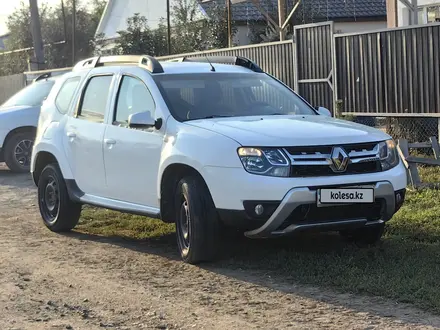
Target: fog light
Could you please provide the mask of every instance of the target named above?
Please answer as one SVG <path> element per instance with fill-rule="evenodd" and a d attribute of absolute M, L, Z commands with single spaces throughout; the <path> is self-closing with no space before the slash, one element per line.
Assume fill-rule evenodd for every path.
<path fill-rule="evenodd" d="M 256 205 L 258 206 L 255 206 L 254 212 L 255 210 L 256 215 L 260 216 L 262 215 L 264 211 L 264 207 L 260 204 Z"/>

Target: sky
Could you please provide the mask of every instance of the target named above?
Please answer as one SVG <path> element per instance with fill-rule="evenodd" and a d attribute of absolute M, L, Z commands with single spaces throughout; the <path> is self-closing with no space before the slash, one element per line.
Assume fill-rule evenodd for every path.
<path fill-rule="evenodd" d="M 7 17 L 13 12 L 16 7 L 19 7 L 21 2 L 23 2 L 27 5 L 29 4 L 29 0 L 0 0 L 2 2 L 0 6 L 0 35 L 2 35 L 8 32 L 6 25 Z M 57 4 L 55 3 L 60 3 L 60 0 L 37 0 L 38 5 L 41 5 L 42 3 L 46 3 L 50 5 Z"/>

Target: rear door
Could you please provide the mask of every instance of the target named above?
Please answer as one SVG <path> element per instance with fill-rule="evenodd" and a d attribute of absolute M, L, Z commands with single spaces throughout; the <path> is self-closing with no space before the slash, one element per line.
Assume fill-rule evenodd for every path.
<path fill-rule="evenodd" d="M 68 117 L 65 127 L 64 138 L 64 145 L 74 178 L 79 188 L 85 193 L 96 196 L 101 196 L 105 195 L 106 189 L 105 172 L 103 156 L 103 140 L 106 126 L 105 121 L 112 99 L 112 91 L 118 71 L 117 69 L 109 67 L 105 67 L 96 70 L 88 77 L 82 90 L 77 107 L 73 114 Z"/>

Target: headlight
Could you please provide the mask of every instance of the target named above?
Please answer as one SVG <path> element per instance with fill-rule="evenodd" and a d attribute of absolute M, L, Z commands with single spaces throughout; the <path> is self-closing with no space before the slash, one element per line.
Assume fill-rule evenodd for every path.
<path fill-rule="evenodd" d="M 250 173 L 268 176 L 283 177 L 288 177 L 290 170 L 290 164 L 288 159 L 280 150 L 272 148 L 244 148 L 238 148 L 238 154 L 243 165 L 246 171 Z"/>
<path fill-rule="evenodd" d="M 379 155 L 382 168 L 383 172 L 384 171 L 388 170 L 398 165 L 399 161 L 399 158 L 396 145 L 394 141 L 392 140 L 388 140 L 379 144 Z"/>

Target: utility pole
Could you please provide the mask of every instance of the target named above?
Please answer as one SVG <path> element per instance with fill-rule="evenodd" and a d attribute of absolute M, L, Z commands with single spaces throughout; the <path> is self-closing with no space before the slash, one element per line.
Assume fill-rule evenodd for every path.
<path fill-rule="evenodd" d="M 167 0 L 167 35 L 168 51 L 168 55 L 171 55 L 171 31 L 170 14 L 170 0 Z"/>
<path fill-rule="evenodd" d="M 73 0 L 72 3 L 72 65 L 73 67 L 76 63 L 75 52 L 76 35 L 76 0 Z"/>
<path fill-rule="evenodd" d="M 285 30 L 281 28 L 284 24 L 286 19 L 286 7 L 285 0 L 278 0 L 278 8 L 279 18 L 279 22 L 280 32 L 279 30 L 280 36 L 280 41 L 284 41 L 285 39 Z"/>
<path fill-rule="evenodd" d="M 231 48 L 233 47 L 232 32 L 232 15 L 231 2 L 230 0 L 226 0 L 227 15 L 228 31 L 228 47 Z"/>
<path fill-rule="evenodd" d="M 37 70 L 44 69 L 45 65 L 43 44 L 41 32 L 41 28 L 39 15 L 38 8 L 37 0 L 29 0 L 31 19 L 31 29 L 33 41 L 34 53 L 34 57 L 31 61 L 31 70 Z"/>

